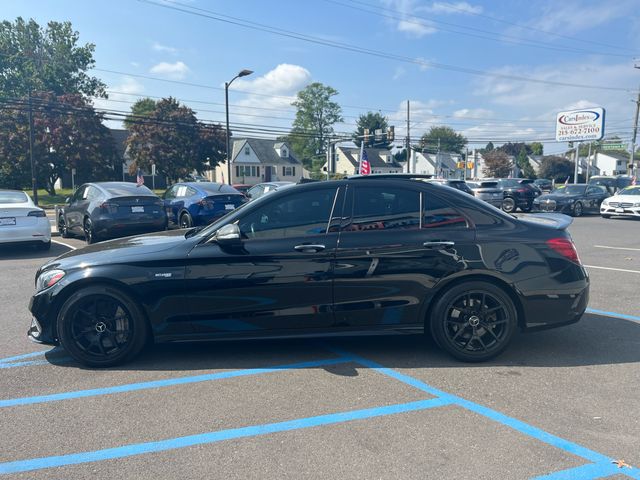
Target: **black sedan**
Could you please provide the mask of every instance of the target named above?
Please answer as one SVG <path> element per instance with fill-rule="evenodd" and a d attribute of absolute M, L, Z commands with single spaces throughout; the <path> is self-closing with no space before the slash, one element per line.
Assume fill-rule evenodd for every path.
<path fill-rule="evenodd" d="M 516 219 L 461 191 L 434 184 L 380 175 L 297 185 L 246 204 L 205 228 L 159 233 L 105 242 L 68 253 L 42 266 L 36 274 L 36 292 L 29 303 L 33 318 L 28 334 L 35 341 L 61 344 L 78 362 L 102 368 L 132 359 L 148 341 L 162 342 L 211 339 L 284 337 L 357 334 L 430 332 L 440 347 L 463 361 L 484 361 L 504 351 L 517 330 L 536 330 L 578 322 L 588 305 L 589 280 L 566 228 L 571 222 L 568 217 L 542 215 Z"/>
<path fill-rule="evenodd" d="M 84 184 L 75 191 L 74 195 L 66 200 L 66 204 L 59 212 L 57 222 L 59 234 L 64 238 L 74 235 L 84 236 L 88 245 L 105 239 L 150 232 L 165 230 L 167 225 L 167 219 L 164 209 L 163 201 L 144 185 L 138 186 L 134 183 L 126 182 L 102 182 Z"/>
<path fill-rule="evenodd" d="M 573 216 L 578 217 L 586 213 L 600 213 L 600 205 L 610 194 L 605 187 L 596 185 L 576 184 L 571 184 L 555 190 L 551 193 L 542 195 L 533 201 L 533 211 L 552 212 L 559 212 L 569 214 Z"/>

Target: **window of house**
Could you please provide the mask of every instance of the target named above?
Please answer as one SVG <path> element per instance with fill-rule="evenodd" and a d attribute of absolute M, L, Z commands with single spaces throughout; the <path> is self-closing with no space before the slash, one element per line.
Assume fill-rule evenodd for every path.
<path fill-rule="evenodd" d="M 291 166 L 283 166 L 282 169 L 282 175 L 285 176 L 295 176 L 295 167 Z"/>
<path fill-rule="evenodd" d="M 282 156 L 283 158 L 287 158 L 288 156 L 288 150 L 286 148 L 282 148 L 281 153 L 282 151 Z"/>
<path fill-rule="evenodd" d="M 245 155 L 250 155 L 251 151 L 249 146 L 246 146 L 244 150 Z"/>

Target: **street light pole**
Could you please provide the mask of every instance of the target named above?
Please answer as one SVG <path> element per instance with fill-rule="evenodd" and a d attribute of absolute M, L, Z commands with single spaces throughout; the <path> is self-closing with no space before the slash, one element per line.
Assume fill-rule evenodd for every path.
<path fill-rule="evenodd" d="M 235 79 L 249 75 L 254 72 L 250 70 L 244 69 L 234 77 L 228 82 L 225 82 L 225 101 L 226 123 L 226 151 L 227 173 L 227 183 L 231 186 L 231 177 L 232 171 L 230 153 L 230 142 L 229 119 L 229 110 L 228 91 L 229 87 Z"/>

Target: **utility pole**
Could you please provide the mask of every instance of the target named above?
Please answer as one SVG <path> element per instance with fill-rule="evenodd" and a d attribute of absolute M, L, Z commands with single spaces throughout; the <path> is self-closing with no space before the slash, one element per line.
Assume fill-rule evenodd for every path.
<path fill-rule="evenodd" d="M 31 168 L 32 184 L 33 203 L 38 206 L 37 178 L 36 171 L 36 166 L 33 153 L 34 147 L 34 134 L 33 113 L 32 96 L 31 85 L 29 85 L 28 96 L 28 112 L 29 134 L 29 151 Z"/>
<path fill-rule="evenodd" d="M 589 146 L 587 161 L 587 166 L 585 178 L 585 182 L 588 183 L 589 179 L 591 162 L 592 142 L 591 143 L 590 141 Z"/>
<path fill-rule="evenodd" d="M 410 102 L 411 101 L 407 100 L 407 124 L 406 147 L 406 153 L 407 169 L 408 173 L 416 173 L 411 171 L 412 170 L 411 159 L 411 151 L 410 144 L 411 146 L 410 137 Z"/>
<path fill-rule="evenodd" d="M 440 142 L 440 138 L 438 138 L 437 152 L 436 157 L 436 174 L 435 178 L 439 178 L 440 166 L 440 150 L 441 146 Z"/>
<path fill-rule="evenodd" d="M 576 146 L 575 159 L 574 181 L 573 183 L 576 184 L 578 183 L 578 175 L 579 155 L 579 150 L 581 142 L 577 142 Z"/>
<path fill-rule="evenodd" d="M 635 159 L 635 148 L 637 135 L 638 125 L 638 119 L 640 112 L 640 88 L 636 102 L 636 108 L 634 120 L 633 135 L 632 133 L 630 162 L 631 168 L 631 175 L 638 175 L 640 166 L 640 161 L 636 162 Z M 635 68 L 640 68 L 640 66 L 636 66 Z"/>

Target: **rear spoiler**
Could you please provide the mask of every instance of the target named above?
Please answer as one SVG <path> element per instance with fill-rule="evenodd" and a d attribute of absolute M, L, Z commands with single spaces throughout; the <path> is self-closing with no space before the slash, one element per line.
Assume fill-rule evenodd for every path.
<path fill-rule="evenodd" d="M 564 230 L 572 224 L 573 218 L 564 214 L 556 213 L 537 213 L 535 214 L 529 214 L 525 216 L 516 216 L 517 219 L 521 221 L 551 228 L 557 230 Z"/>

